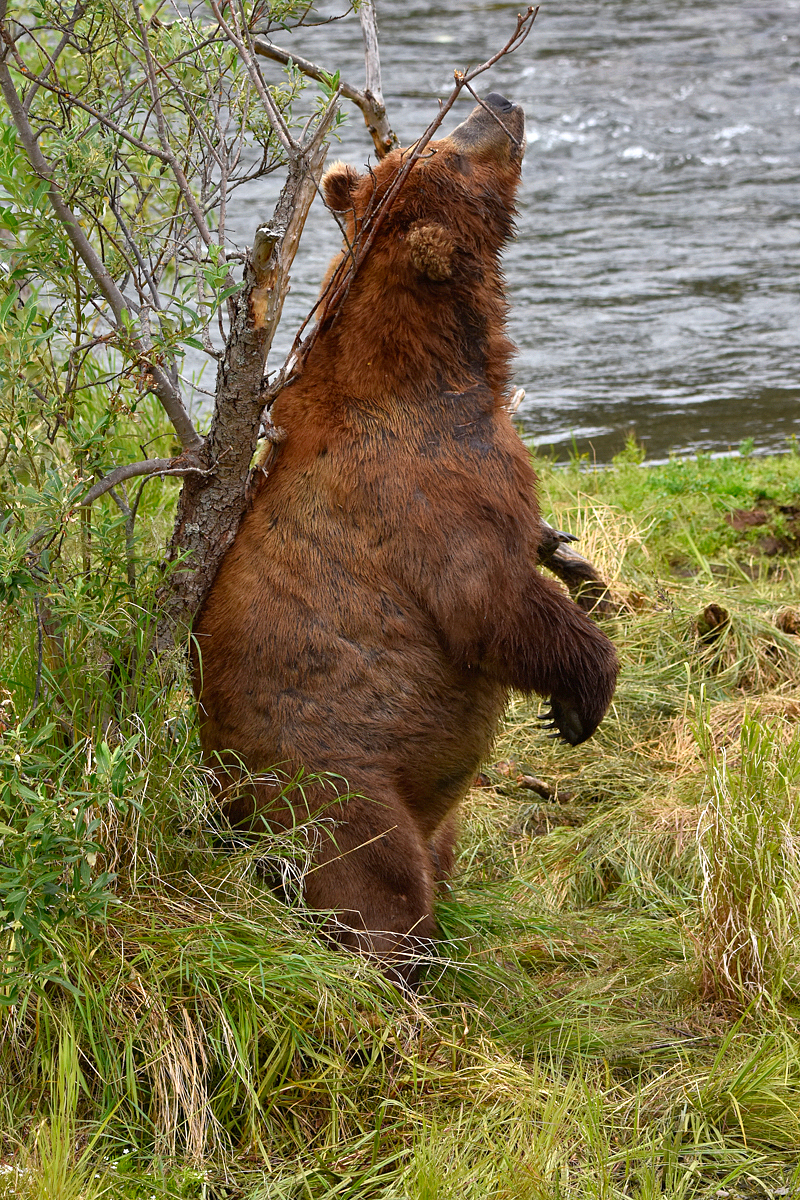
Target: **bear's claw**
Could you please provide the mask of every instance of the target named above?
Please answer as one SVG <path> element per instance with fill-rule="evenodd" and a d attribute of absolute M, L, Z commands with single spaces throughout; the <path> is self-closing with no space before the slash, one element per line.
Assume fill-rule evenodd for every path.
<path fill-rule="evenodd" d="M 549 728 L 556 731 L 547 735 L 551 739 L 559 738 L 571 745 L 576 745 L 586 740 L 594 732 L 591 728 L 587 730 L 577 710 L 551 697 L 550 703 L 551 707 L 549 711 L 540 715 L 538 719 L 543 728 Z"/>

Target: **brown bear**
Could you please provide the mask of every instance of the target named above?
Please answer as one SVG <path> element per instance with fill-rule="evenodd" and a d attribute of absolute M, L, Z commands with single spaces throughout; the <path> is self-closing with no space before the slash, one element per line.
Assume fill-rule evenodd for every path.
<path fill-rule="evenodd" d="M 448 871 L 453 858 L 454 812 L 489 750 L 511 688 L 549 697 L 557 731 L 573 745 L 592 735 L 612 699 L 618 664 L 611 642 L 559 587 L 536 570 L 540 530 L 534 471 L 506 411 L 512 346 L 503 331 L 507 311 L 499 255 L 511 231 L 524 142 L 524 112 L 493 93 L 447 137 L 432 142 L 414 165 L 335 317 L 324 324 L 301 375 L 278 395 L 272 417 L 288 433 L 273 469 L 257 491 L 195 625 L 195 675 L 204 752 L 217 763 L 229 818 L 237 824 L 259 814 L 268 828 L 284 828 L 322 816 L 302 890 L 309 907 L 326 912 L 336 940 L 375 958 L 396 978 L 410 977 L 414 952 L 434 936 L 433 882 Z M 367 208 L 386 194 L 409 151 L 396 150 L 363 176 L 337 162 L 321 184 L 329 206 L 344 215 L 351 244 Z M 333 774 L 338 790 L 311 777 L 288 791 L 285 782 L 301 771 Z M 236 787 L 242 768 L 263 777 Z"/>

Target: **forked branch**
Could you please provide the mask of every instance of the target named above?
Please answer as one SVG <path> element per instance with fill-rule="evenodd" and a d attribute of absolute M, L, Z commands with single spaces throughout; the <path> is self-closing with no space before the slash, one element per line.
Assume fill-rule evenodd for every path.
<path fill-rule="evenodd" d="M 365 50 L 365 98 L 369 105 L 369 115 L 364 111 L 366 124 L 375 145 L 378 157 L 382 158 L 400 143 L 389 125 L 383 98 L 377 22 L 374 0 L 362 0 L 359 13 Z"/>
<path fill-rule="evenodd" d="M 399 143 L 388 122 L 382 100 L 379 106 L 368 92 L 359 89 L 343 80 L 340 84 L 340 94 L 359 108 L 373 140 L 379 158 L 385 157 L 386 153 Z M 301 56 L 280 47 L 262 37 L 256 37 L 253 43 L 254 49 L 258 55 L 270 59 L 283 65 L 293 64 L 295 68 L 308 77 L 324 84 L 330 79 L 330 75 L 323 68 Z"/>
<path fill-rule="evenodd" d="M 355 104 L 361 111 L 373 141 L 378 158 L 382 158 L 400 144 L 389 123 L 383 98 L 376 13 L 373 0 L 362 0 L 359 13 L 365 50 L 365 89 L 360 90 L 347 83 L 340 83 L 340 94 Z M 255 38 L 253 44 L 254 50 L 260 55 L 286 65 L 293 64 L 302 74 L 324 84 L 330 79 L 330 74 L 310 61 L 276 46 L 264 38 Z"/>
<path fill-rule="evenodd" d="M 171 476 L 184 476 L 191 473 L 209 475 L 211 471 L 203 466 L 196 452 L 188 451 L 177 457 L 152 459 L 121 465 L 110 472 L 96 483 L 81 499 L 80 507 L 88 507 L 101 496 L 111 491 L 119 484 L 129 479 L 138 477 Z"/>

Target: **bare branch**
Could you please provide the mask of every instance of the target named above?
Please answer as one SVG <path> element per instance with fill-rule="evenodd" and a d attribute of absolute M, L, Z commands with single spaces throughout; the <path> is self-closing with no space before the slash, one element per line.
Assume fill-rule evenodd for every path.
<path fill-rule="evenodd" d="M 382 158 L 400 144 L 388 121 L 382 91 L 381 74 L 377 22 L 374 0 L 362 0 L 359 13 L 365 49 L 365 99 L 371 104 L 372 120 L 364 112 L 366 124 L 375 144 L 378 157 Z"/>
<path fill-rule="evenodd" d="M 302 74 L 319 82 L 325 83 L 330 76 L 324 69 L 294 53 L 283 49 L 268 41 L 263 37 L 255 37 L 253 44 L 254 51 L 259 55 L 285 65 L 293 64 Z M 363 92 L 342 81 L 340 85 L 340 92 L 342 96 L 361 107 L 365 100 Z"/>
<path fill-rule="evenodd" d="M 379 108 L 370 92 L 360 90 L 346 82 L 340 82 L 341 95 L 356 105 L 362 113 L 367 127 L 373 139 L 378 156 L 382 158 L 399 143 L 389 126 L 382 100 Z M 330 78 L 330 74 L 316 64 L 294 53 L 281 48 L 261 37 L 257 37 L 252 44 L 256 53 L 284 65 L 292 64 L 303 74 L 323 84 Z"/>
<path fill-rule="evenodd" d="M 188 474 L 210 475 L 212 470 L 201 465 L 196 453 L 190 450 L 175 458 L 150 459 L 134 463 L 125 464 L 116 468 L 92 486 L 80 502 L 80 507 L 85 508 L 91 505 L 96 499 L 115 488 L 118 484 L 132 478 L 144 476 L 184 476 Z"/>
<path fill-rule="evenodd" d="M 365 48 L 365 80 L 366 88 L 379 102 L 383 102 L 380 61 L 377 28 L 377 21 L 374 0 L 362 0 L 359 10 L 359 16 Z"/>

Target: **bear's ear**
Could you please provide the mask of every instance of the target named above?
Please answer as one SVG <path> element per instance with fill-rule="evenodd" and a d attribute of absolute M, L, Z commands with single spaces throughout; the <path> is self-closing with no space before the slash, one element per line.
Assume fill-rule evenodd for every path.
<path fill-rule="evenodd" d="M 353 207 L 352 194 L 360 180 L 360 175 L 353 167 L 341 162 L 335 162 L 322 177 L 321 184 L 324 196 L 329 208 L 336 212 L 345 212 Z"/>
<path fill-rule="evenodd" d="M 452 236 L 442 225 L 418 222 L 411 226 L 407 238 L 412 264 L 419 272 L 435 282 L 443 282 L 452 276 L 452 260 L 455 244 Z"/>

